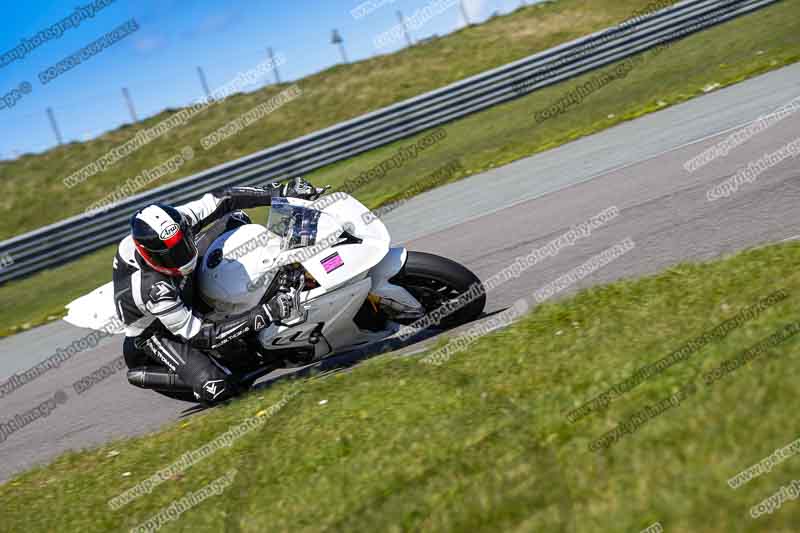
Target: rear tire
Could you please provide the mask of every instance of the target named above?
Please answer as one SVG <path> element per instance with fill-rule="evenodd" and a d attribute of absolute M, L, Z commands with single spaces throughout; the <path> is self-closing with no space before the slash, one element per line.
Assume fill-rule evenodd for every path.
<path fill-rule="evenodd" d="M 482 314 L 486 301 L 485 291 L 479 278 L 464 266 L 447 258 L 424 252 L 410 251 L 403 269 L 389 281 L 395 284 L 401 286 L 410 292 L 424 307 L 427 314 L 446 302 L 456 300 L 475 286 L 480 286 L 480 295 L 441 320 L 439 326 L 443 328 L 452 328 L 474 320 Z M 414 320 L 407 320 L 403 324 L 411 324 Z"/>

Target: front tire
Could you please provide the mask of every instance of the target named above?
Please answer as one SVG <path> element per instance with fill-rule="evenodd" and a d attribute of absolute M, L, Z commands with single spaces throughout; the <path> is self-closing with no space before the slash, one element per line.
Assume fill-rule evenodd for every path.
<path fill-rule="evenodd" d="M 424 252 L 410 251 L 403 269 L 389 281 L 406 289 L 424 306 L 426 314 L 438 308 L 445 303 L 457 300 L 466 293 L 478 295 L 452 313 L 443 318 L 439 323 L 442 328 L 451 328 L 464 324 L 476 319 L 482 314 L 486 301 L 485 290 L 479 278 L 464 266 L 447 258 Z M 413 320 L 403 321 L 404 324 L 413 323 Z"/>

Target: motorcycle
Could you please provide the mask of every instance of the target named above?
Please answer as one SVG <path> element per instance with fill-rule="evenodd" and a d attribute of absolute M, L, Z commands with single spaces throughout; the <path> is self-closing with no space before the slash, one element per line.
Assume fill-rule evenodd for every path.
<path fill-rule="evenodd" d="M 292 198 L 274 198 L 266 224 L 245 224 L 217 236 L 204 251 L 194 275 L 199 304 L 192 303 L 208 320 L 226 319 L 252 309 L 278 283 L 292 296 L 294 312 L 279 324 L 266 327 L 248 337 L 234 340 L 210 354 L 237 376 L 242 391 L 250 388 L 258 378 L 280 368 L 297 368 L 378 343 L 394 336 L 402 328 L 447 304 L 454 310 L 437 322 L 445 330 L 472 321 L 482 314 L 485 304 L 485 292 L 478 277 L 459 263 L 433 254 L 393 247 L 385 224 L 354 197 L 338 191 L 312 201 Z M 129 362 L 128 382 L 178 400 L 195 401 L 190 388 L 174 373 L 150 360 Z M 112 284 L 107 284 L 69 304 L 65 321 L 76 326 L 101 329 L 115 318 Z"/>

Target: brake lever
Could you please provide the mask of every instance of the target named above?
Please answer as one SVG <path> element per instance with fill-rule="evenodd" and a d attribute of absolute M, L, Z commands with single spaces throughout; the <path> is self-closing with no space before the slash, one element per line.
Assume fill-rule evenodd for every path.
<path fill-rule="evenodd" d="M 312 201 L 318 199 L 328 191 L 333 186 L 327 185 L 321 188 L 318 188 L 318 192 L 316 192 L 314 197 Z"/>

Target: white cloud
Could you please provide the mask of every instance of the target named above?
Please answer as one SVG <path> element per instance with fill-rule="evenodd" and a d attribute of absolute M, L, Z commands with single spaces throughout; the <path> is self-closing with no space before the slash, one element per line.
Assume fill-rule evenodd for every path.
<path fill-rule="evenodd" d="M 134 46 L 139 52 L 148 53 L 160 50 L 167 47 L 167 41 L 163 36 L 157 35 L 144 35 L 136 38 L 134 41 Z"/>
<path fill-rule="evenodd" d="M 463 0 L 464 5 L 471 22 L 474 23 L 482 21 L 489 17 L 496 7 L 493 1 L 487 0 Z"/>

